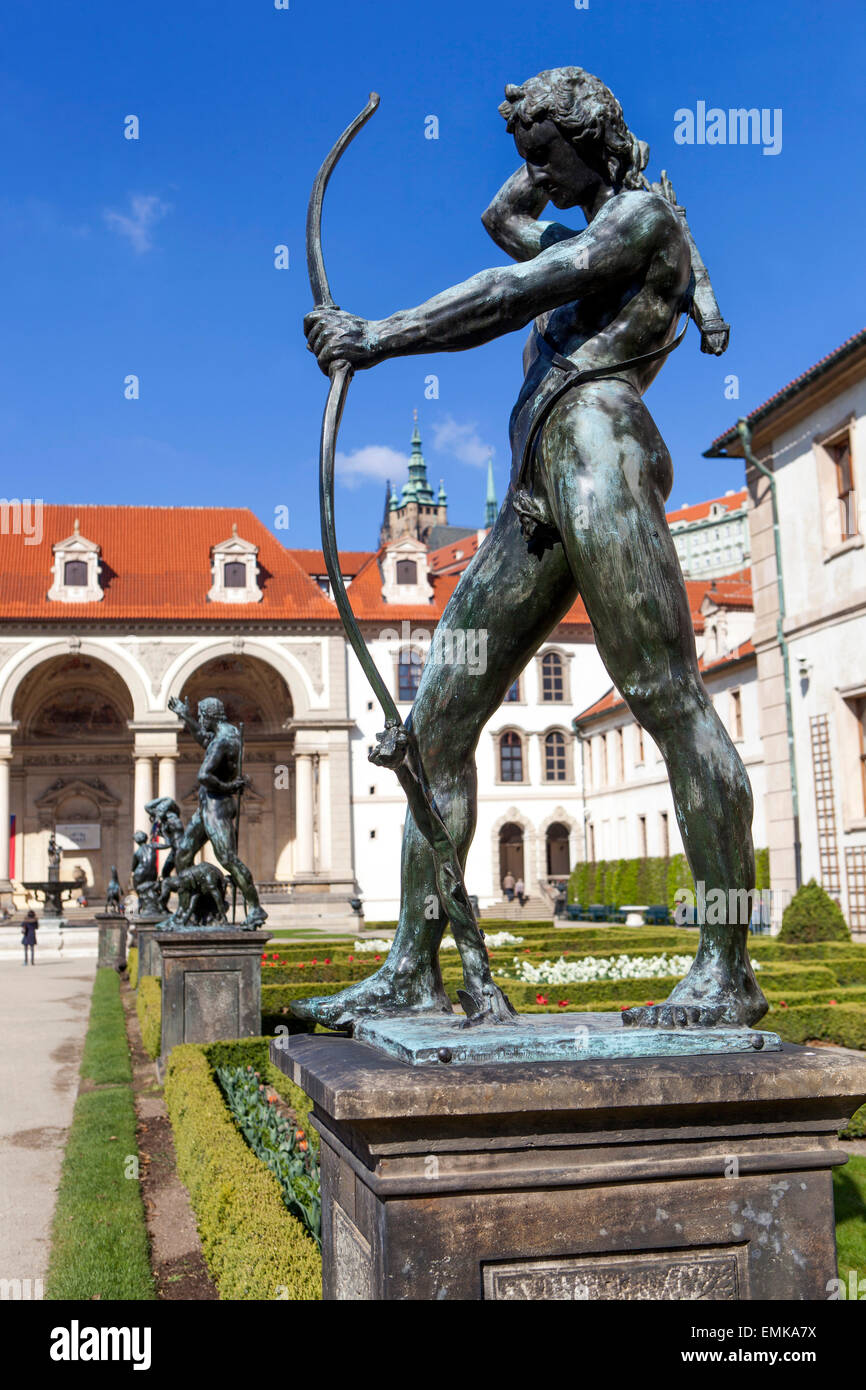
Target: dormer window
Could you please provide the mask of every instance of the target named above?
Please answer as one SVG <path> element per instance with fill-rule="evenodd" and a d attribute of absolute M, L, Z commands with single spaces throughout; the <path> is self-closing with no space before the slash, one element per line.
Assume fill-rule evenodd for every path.
<path fill-rule="evenodd" d="M 382 577 L 382 596 L 386 604 L 393 603 L 404 605 L 428 605 L 432 601 L 433 591 L 427 571 L 427 553 L 424 544 L 408 535 L 386 545 L 380 561 Z"/>
<path fill-rule="evenodd" d="M 53 546 L 53 568 L 52 583 L 47 595 L 49 601 L 72 603 L 100 602 L 104 595 L 100 582 L 101 565 L 99 545 L 81 535 L 79 520 L 75 519 L 73 534 Z"/>
<path fill-rule="evenodd" d="M 259 548 L 238 536 L 237 524 L 233 524 L 231 538 L 214 546 L 212 552 L 212 584 L 207 596 L 208 601 L 235 604 L 263 601 L 263 593 L 259 585 L 257 556 Z"/>

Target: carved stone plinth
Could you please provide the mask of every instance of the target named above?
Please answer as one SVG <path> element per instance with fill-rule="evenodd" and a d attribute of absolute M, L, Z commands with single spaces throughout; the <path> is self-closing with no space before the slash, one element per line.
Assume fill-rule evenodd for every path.
<path fill-rule="evenodd" d="M 95 920 L 98 926 L 98 968 L 110 968 L 120 971 L 125 967 L 127 948 L 127 918 L 115 914 L 95 913 Z"/>
<path fill-rule="evenodd" d="M 473 1066 L 410 1066 L 351 1039 L 332 1035 L 294 1035 L 272 1041 L 271 1059 L 314 1099 L 312 1118 L 321 1138 L 325 1299 L 826 1300 L 828 1281 L 837 1278 L 831 1169 L 847 1159 L 836 1132 L 866 1098 L 866 1056 L 784 1045 L 779 1053 L 502 1063 Z"/>
<path fill-rule="evenodd" d="M 173 933 L 157 932 L 155 940 L 162 957 L 162 1010 L 161 1061 L 164 1066 L 172 1047 L 183 1042 L 198 1043 L 260 1035 L 261 1028 L 261 954 L 269 938 L 267 931 L 205 930 L 199 932 Z"/>
<path fill-rule="evenodd" d="M 155 940 L 156 935 L 165 919 L 164 914 L 159 920 L 149 921 L 145 919 L 135 919 L 133 923 L 135 930 L 135 943 L 139 952 L 138 972 L 139 978 L 146 975 L 161 977 L 162 969 L 162 959 Z"/>

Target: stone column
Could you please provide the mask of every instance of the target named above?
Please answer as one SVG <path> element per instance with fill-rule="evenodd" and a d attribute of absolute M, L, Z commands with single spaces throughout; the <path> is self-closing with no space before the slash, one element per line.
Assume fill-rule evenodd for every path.
<path fill-rule="evenodd" d="M 158 796 L 163 797 L 169 797 L 176 800 L 176 772 L 177 754 L 161 755 L 158 762 Z"/>
<path fill-rule="evenodd" d="M 152 760 L 150 756 L 142 756 L 136 751 L 134 776 L 133 829 L 147 831 L 151 827 L 144 809 L 146 803 L 153 798 L 153 775 Z"/>
<path fill-rule="evenodd" d="M 10 758 L 0 756 L 0 892 L 10 891 L 11 885 L 9 880 L 10 852 Z"/>
<path fill-rule="evenodd" d="M 295 755 L 296 799 L 295 851 L 294 873 L 296 875 L 313 873 L 313 762 L 311 754 L 304 753 Z"/>

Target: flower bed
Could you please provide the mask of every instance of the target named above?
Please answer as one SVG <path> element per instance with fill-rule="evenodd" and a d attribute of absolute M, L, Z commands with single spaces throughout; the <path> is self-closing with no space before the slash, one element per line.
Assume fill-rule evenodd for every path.
<path fill-rule="evenodd" d="M 299 1221 L 287 1211 L 278 1179 L 248 1145 L 231 1116 L 214 1075 L 209 1056 L 227 1062 L 240 1058 L 245 1062 L 255 1054 L 266 1056 L 267 1039 L 254 1039 L 201 1046 L 185 1043 L 174 1048 L 168 1063 L 164 1097 L 174 1133 L 178 1173 L 189 1191 L 208 1268 L 222 1299 L 311 1300 L 321 1299 L 321 1259 L 317 1246 Z"/>
<path fill-rule="evenodd" d="M 321 1184 L 317 1152 L 310 1145 L 305 1129 L 275 1111 L 273 1096 L 268 1094 L 260 1073 L 248 1064 L 246 1067 L 228 1066 L 218 1068 L 216 1074 L 232 1116 L 254 1153 L 267 1164 L 279 1182 L 284 1203 L 291 1214 L 298 1219 L 321 1250 Z"/>

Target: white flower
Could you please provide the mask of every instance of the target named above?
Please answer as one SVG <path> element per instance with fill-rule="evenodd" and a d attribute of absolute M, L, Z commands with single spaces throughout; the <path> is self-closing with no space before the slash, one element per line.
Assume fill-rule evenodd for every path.
<path fill-rule="evenodd" d="M 599 980 L 624 980 L 684 976 L 692 963 L 692 958 L 684 955 L 663 955 L 645 957 L 622 954 L 617 957 L 583 957 L 568 961 L 562 956 L 555 962 L 548 959 L 535 966 L 529 961 L 516 956 L 513 962 L 515 970 L 506 977 L 530 984 L 560 985 L 591 982 Z"/>
<path fill-rule="evenodd" d="M 373 953 L 390 950 L 392 943 L 392 939 L 384 938 L 376 938 L 368 940 L 356 940 L 354 944 L 354 951 L 357 953 Z"/>
<path fill-rule="evenodd" d="M 523 943 L 524 937 L 512 935 L 507 930 L 485 936 L 485 944 L 488 949 L 496 949 L 504 946 Z M 442 941 L 440 949 L 445 950 L 457 949 L 457 944 L 453 936 L 447 934 Z"/>

